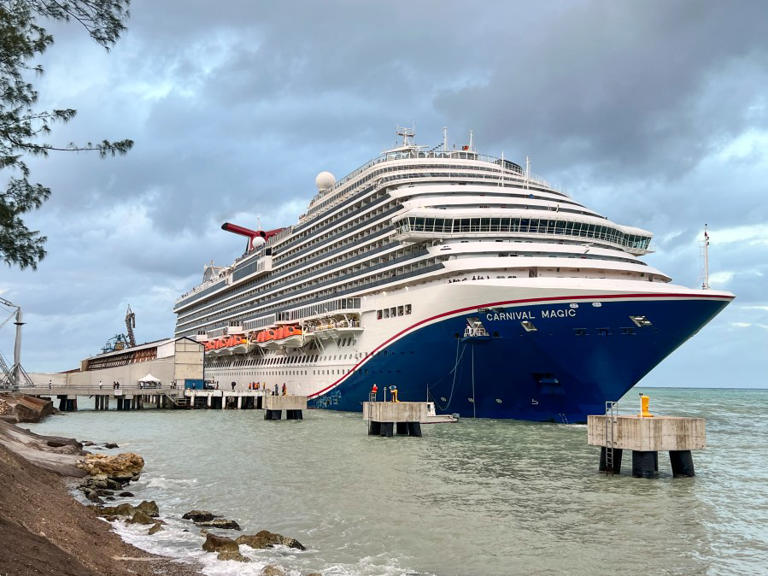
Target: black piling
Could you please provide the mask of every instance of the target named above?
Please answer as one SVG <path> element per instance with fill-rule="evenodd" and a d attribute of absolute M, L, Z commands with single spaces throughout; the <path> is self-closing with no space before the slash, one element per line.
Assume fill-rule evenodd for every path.
<path fill-rule="evenodd" d="M 638 478 L 655 478 L 658 473 L 658 452 L 654 451 L 641 451 L 633 450 L 632 455 L 632 476 Z"/>
<path fill-rule="evenodd" d="M 613 448 L 613 462 L 612 466 L 609 466 L 607 460 L 607 447 L 601 447 L 599 467 L 599 471 L 604 472 L 608 472 L 618 474 L 620 473 L 623 453 L 623 449 Z"/>
<path fill-rule="evenodd" d="M 691 477 L 695 476 L 694 466 L 691 451 L 689 450 L 682 451 L 669 451 L 671 465 L 673 474 L 673 477 Z"/>
<path fill-rule="evenodd" d="M 408 422 L 408 432 L 410 436 L 415 437 L 422 437 L 420 422 Z"/>

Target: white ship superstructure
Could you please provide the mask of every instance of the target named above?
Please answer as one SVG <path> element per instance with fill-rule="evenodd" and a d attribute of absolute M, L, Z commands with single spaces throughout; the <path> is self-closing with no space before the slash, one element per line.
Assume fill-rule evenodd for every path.
<path fill-rule="evenodd" d="M 410 131 L 402 131 L 402 146 L 387 151 L 337 182 L 325 171 L 315 180 L 319 190 L 296 225 L 264 233 L 226 224 L 224 228 L 250 237 L 246 253 L 229 267 L 205 267 L 204 282 L 178 299 L 176 336 L 193 336 L 207 344 L 206 377 L 223 385 L 285 387 L 289 393 L 309 395 L 315 404 L 356 411 L 372 386 L 398 386 L 401 399 L 431 399 L 443 410 L 478 416 L 571 420 L 622 394 L 731 300 L 732 294 L 674 286 L 667 275 L 641 261 L 653 236 L 647 231 L 614 223 L 512 162 L 479 154 L 471 145 L 453 151 L 444 146 L 429 150 L 413 144 Z M 662 316 L 675 311 L 676 322 L 668 326 Z"/>

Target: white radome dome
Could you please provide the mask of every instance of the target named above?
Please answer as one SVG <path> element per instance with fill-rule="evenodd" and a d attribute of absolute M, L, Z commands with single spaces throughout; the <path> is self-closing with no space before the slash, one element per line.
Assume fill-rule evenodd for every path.
<path fill-rule="evenodd" d="M 336 182 L 335 178 L 333 174 L 327 171 L 323 171 L 318 174 L 315 181 L 318 191 L 323 192 L 328 191 L 332 189 Z"/>

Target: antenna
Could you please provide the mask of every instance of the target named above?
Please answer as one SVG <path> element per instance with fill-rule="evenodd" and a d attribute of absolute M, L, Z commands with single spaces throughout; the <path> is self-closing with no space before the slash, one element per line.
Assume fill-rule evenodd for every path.
<path fill-rule="evenodd" d="M 707 223 L 704 227 L 704 232 L 702 244 L 703 260 L 703 274 L 702 289 L 706 290 L 710 288 L 709 284 L 708 263 L 708 258 L 709 236 L 707 228 Z"/>
<path fill-rule="evenodd" d="M 402 137 L 402 147 L 408 147 L 413 145 L 412 139 L 414 138 L 415 134 L 415 130 L 412 128 L 398 127 L 396 134 Z"/>
<path fill-rule="evenodd" d="M 530 170 L 530 160 L 528 156 L 526 156 L 526 160 L 525 181 L 525 187 L 527 190 L 529 186 Z"/>
<path fill-rule="evenodd" d="M 448 149 L 447 142 L 447 127 L 443 127 L 442 131 L 443 137 L 443 152 L 447 154 Z"/>
<path fill-rule="evenodd" d="M 468 147 L 470 151 L 474 151 L 473 142 L 473 130 L 470 130 L 469 133 L 469 143 Z"/>

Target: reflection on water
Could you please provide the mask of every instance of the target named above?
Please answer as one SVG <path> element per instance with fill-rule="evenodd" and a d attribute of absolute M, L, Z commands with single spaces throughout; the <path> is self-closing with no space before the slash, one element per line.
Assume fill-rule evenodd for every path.
<path fill-rule="evenodd" d="M 205 508 L 238 520 L 247 533 L 267 529 L 295 537 L 311 549 L 303 553 L 281 550 L 249 552 L 255 563 L 251 567 L 219 562 L 198 550 L 203 540 L 182 521 L 174 521 L 161 539 L 128 532 L 138 544 L 165 552 L 202 558 L 211 574 L 247 574 L 272 561 L 297 574 L 320 570 L 325 574 L 436 574 L 442 576 L 472 574 L 608 574 L 620 569 L 623 574 L 761 574 L 768 563 L 768 486 L 765 468 L 768 425 L 760 416 L 768 409 L 768 391 L 650 390 L 652 412 L 707 417 L 708 450 L 694 454 L 698 477 L 672 480 L 667 455 L 660 454 L 661 478 L 655 481 L 629 478 L 630 456 L 625 460 L 623 477 L 604 476 L 597 472 L 598 449 L 586 446 L 586 427 L 487 420 L 463 420 L 457 424 L 427 426 L 424 438 L 369 438 L 359 415 L 310 410 L 303 422 L 264 422 L 262 411 L 211 411 L 110 413 L 86 412 L 51 418 L 34 430 L 100 441 L 118 441 L 121 450 L 141 452 L 147 463 L 143 477 L 132 489 L 138 499 L 157 499 L 163 515 L 176 520 L 190 508 Z M 624 402 L 636 403 L 636 389 Z"/>

